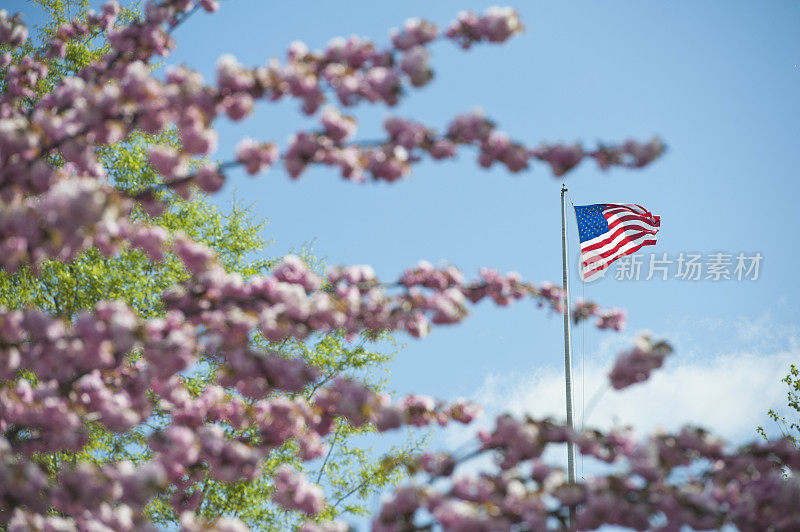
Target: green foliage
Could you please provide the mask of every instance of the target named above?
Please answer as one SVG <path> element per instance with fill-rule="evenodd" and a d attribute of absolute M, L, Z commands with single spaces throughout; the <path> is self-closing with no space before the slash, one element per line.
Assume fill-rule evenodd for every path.
<path fill-rule="evenodd" d="M 69 320 L 103 300 L 122 300 L 147 319 L 164 313 L 159 294 L 188 277 L 180 261 L 172 255 L 154 264 L 139 250 L 125 250 L 108 259 L 92 248 L 69 262 L 47 261 L 35 271 L 26 266 L 13 273 L 0 270 L 0 305 L 9 308 L 37 308 Z M 344 514 L 365 514 L 364 501 L 385 486 L 400 481 L 403 461 L 418 450 L 424 441 L 409 434 L 406 442 L 379 456 L 366 446 L 372 427 L 357 429 L 340 420 L 334 435 L 329 438 L 330 453 L 307 473 L 325 489 L 330 506 L 318 517 L 322 519 Z M 261 235 L 266 221 L 255 218 L 247 206 L 236 202 L 225 213 L 201 194 L 187 201 L 172 193 L 162 193 L 169 204 L 164 214 L 153 219 L 137 209 L 133 217 L 164 227 L 171 234 L 183 233 L 215 250 L 227 271 L 240 273 L 244 278 L 269 271 L 274 261 L 261 256 L 267 243 Z M 299 515 L 279 509 L 269 502 L 273 473 L 283 463 L 302 468 L 294 441 L 271 453 L 264 463 L 264 476 L 253 482 L 220 483 L 206 477 L 192 488 L 202 493 L 197 513 L 206 518 L 235 515 L 257 530 L 287 530 L 302 522 Z M 254 343 L 289 356 L 300 356 L 319 369 L 322 377 L 313 387 L 303 392 L 307 396 L 338 375 L 360 378 L 376 390 L 385 387 L 385 375 L 378 372 L 395 355 L 377 352 L 377 346 L 395 346 L 390 335 L 363 336 L 357 344 L 346 341 L 342 334 L 335 333 L 305 342 L 289 341 L 276 345 L 254 337 Z M 156 409 L 151 420 L 127 434 L 117 435 L 96 424 L 89 427 L 90 443 L 79 453 L 54 453 L 37 457 L 54 477 L 65 464 L 127 460 L 138 462 L 149 457 L 144 435 L 167 425 L 170 419 Z M 101 148 L 99 155 L 111 183 L 121 191 L 136 191 L 159 182 L 159 176 L 148 163 L 147 150 L 151 144 L 175 144 L 179 141 L 174 133 L 155 136 L 137 132 L 117 144 Z M 50 61 L 48 75 L 38 88 L 37 99 L 51 90 L 62 77 L 75 73 L 108 50 L 101 34 L 86 39 L 69 43 L 65 60 Z M 69 18 L 86 13 L 89 1 L 34 0 L 49 18 L 20 53 L 34 53 L 42 50 L 44 39 Z M 185 380 L 191 392 L 198 394 L 215 379 L 215 364 L 204 360 Z M 155 522 L 169 527 L 177 518 L 168 502 L 170 490 L 151 502 L 147 510 Z M 136 19 L 138 11 L 126 8 L 122 20 Z M 321 270 L 323 265 L 306 252 L 305 260 Z M 35 375 L 24 376 L 35 383 Z"/>
<path fill-rule="evenodd" d="M 787 394 L 787 406 L 793 410 L 796 421 L 787 420 L 786 416 L 780 415 L 774 410 L 770 409 L 768 413 L 769 417 L 779 426 L 784 437 L 789 438 L 797 447 L 800 442 L 800 370 L 795 364 L 791 364 L 789 373 L 780 381 L 786 384 L 788 389 Z M 757 432 L 767 439 L 764 427 L 758 427 Z"/>

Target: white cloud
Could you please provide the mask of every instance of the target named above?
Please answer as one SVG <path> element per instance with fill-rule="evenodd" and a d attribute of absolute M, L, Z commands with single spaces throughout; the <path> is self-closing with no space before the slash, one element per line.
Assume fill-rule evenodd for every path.
<path fill-rule="evenodd" d="M 781 330 L 780 340 L 776 341 L 776 328 L 769 326 L 769 318 L 739 322 L 715 326 L 714 335 L 728 333 L 728 339 L 737 339 L 738 350 L 733 353 L 731 345 L 721 346 L 726 353 L 701 352 L 697 346 L 707 346 L 708 342 L 692 342 L 685 329 L 683 335 L 671 335 L 678 345 L 694 346 L 690 355 L 678 349 L 666 361 L 664 367 L 654 372 L 650 380 L 618 392 L 607 386 L 607 372 L 621 346 L 629 346 L 632 336 L 620 335 L 602 342 L 598 353 L 587 359 L 585 368 L 576 362 L 573 377 L 574 409 L 576 427 L 580 428 L 584 409 L 587 415 L 586 428 L 608 428 L 614 426 L 632 426 L 640 435 L 658 428 L 671 430 L 686 424 L 701 425 L 734 444 L 758 438 L 755 428 L 762 424 L 770 433 L 777 433 L 778 427 L 767 416 L 768 409 L 786 412 L 786 387 L 779 381 L 787 374 L 790 363 L 800 361 L 796 328 Z M 503 412 L 565 419 L 564 366 L 514 374 L 490 374 L 472 398 L 484 406 L 483 426 L 489 425 L 493 417 Z M 457 431 L 449 435 L 449 442 L 464 441 L 470 431 Z"/>
<path fill-rule="evenodd" d="M 785 402 L 785 391 L 778 382 L 786 374 L 789 363 L 798 360 L 798 353 L 784 352 L 766 356 L 748 354 L 722 355 L 707 361 L 678 362 L 677 355 L 668 360 L 665 368 L 655 372 L 649 381 L 618 392 L 608 389 L 591 398 L 598 389 L 607 388 L 606 368 L 595 364 L 587 365 L 585 383 L 586 399 L 581 398 L 584 381 L 578 371 L 574 377 L 576 425 L 580 426 L 584 405 L 589 416 L 586 420 L 586 427 L 633 426 L 638 432 L 648 432 L 655 428 L 674 429 L 685 424 L 698 424 L 731 441 L 754 438 L 756 425 L 763 424 L 769 428 L 766 412 L 771 408 L 780 408 Z M 489 375 L 475 398 L 491 413 L 507 411 L 517 414 L 530 414 L 537 417 L 550 416 L 563 419 L 565 415 L 565 395 L 563 371 L 545 370 L 514 378 L 498 375 Z"/>

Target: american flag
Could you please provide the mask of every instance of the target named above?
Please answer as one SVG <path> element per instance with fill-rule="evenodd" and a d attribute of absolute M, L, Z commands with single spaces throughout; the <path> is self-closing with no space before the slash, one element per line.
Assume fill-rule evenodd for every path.
<path fill-rule="evenodd" d="M 638 204 L 595 204 L 575 207 L 581 250 L 581 276 L 584 281 L 590 281 L 600 276 L 604 270 L 616 259 L 634 253 L 645 245 L 654 245 L 660 225 L 660 217 L 654 215 Z"/>

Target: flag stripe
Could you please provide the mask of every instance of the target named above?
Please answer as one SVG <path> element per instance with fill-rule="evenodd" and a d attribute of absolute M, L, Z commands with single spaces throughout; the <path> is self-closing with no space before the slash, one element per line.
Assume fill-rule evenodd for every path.
<path fill-rule="evenodd" d="M 625 228 L 632 226 L 642 227 L 645 230 L 658 230 L 658 226 L 642 220 L 634 219 L 635 220 L 620 221 L 616 221 L 609 223 L 609 230 L 615 230 L 620 227 Z"/>
<path fill-rule="evenodd" d="M 609 232 L 616 232 L 622 229 L 626 229 L 637 228 L 643 231 L 657 232 L 659 228 L 650 224 L 643 222 L 637 220 L 625 223 L 609 224 Z"/>
<path fill-rule="evenodd" d="M 587 258 L 582 264 L 584 270 L 594 269 L 599 264 L 605 264 L 610 265 L 615 260 L 620 257 L 628 254 L 627 252 L 630 248 L 635 246 L 642 242 L 649 241 L 654 241 L 654 237 L 651 235 L 641 235 L 638 237 L 627 241 L 623 243 L 612 253 L 607 255 L 602 256 L 598 255 Z"/>
<path fill-rule="evenodd" d="M 610 216 L 606 216 L 607 221 L 611 226 L 611 223 L 617 223 L 635 220 L 640 221 L 646 223 L 655 227 L 659 225 L 658 222 L 655 222 L 648 217 L 641 215 L 636 214 L 632 214 L 628 213 L 622 213 Z"/>
<path fill-rule="evenodd" d="M 616 260 L 620 258 L 634 253 L 642 247 L 646 245 L 653 245 L 657 242 L 653 239 L 647 239 L 636 244 L 632 244 L 613 258 L 613 260 L 599 261 L 596 263 L 585 267 L 583 271 L 585 277 L 607 268 Z"/>
<path fill-rule="evenodd" d="M 610 212 L 627 211 L 632 213 L 645 215 L 650 214 L 648 211 L 640 206 L 633 204 L 606 204 L 606 208 L 603 212 Z"/>
<path fill-rule="evenodd" d="M 620 240 L 621 237 L 628 236 L 644 232 L 654 234 L 658 231 L 635 225 L 630 225 L 628 226 L 622 226 L 613 231 L 610 231 L 593 240 L 585 242 L 581 247 L 582 254 L 613 245 Z"/>
<path fill-rule="evenodd" d="M 645 237 L 653 238 L 653 233 L 640 231 L 635 231 L 630 234 L 625 235 L 620 239 L 598 249 L 585 252 L 582 252 L 582 261 L 584 262 L 595 257 L 608 258 L 629 242 Z"/>
<path fill-rule="evenodd" d="M 605 269 L 615 260 L 617 259 L 634 253 L 644 246 L 657 244 L 656 241 L 653 237 L 652 239 L 644 240 L 640 243 L 616 255 L 613 259 L 602 262 L 596 267 L 588 270 L 584 272 L 584 280 L 590 280 L 588 277 Z"/>
<path fill-rule="evenodd" d="M 582 266 L 585 267 L 600 262 L 613 262 L 614 258 L 620 253 L 623 253 L 631 244 L 635 244 L 644 240 L 653 239 L 654 235 L 641 234 L 635 237 L 627 239 L 608 252 L 604 253 L 599 253 L 587 256 L 582 261 Z"/>
<path fill-rule="evenodd" d="M 626 213 L 643 214 L 632 210 L 632 209 L 625 207 L 619 207 L 621 208 L 616 208 L 605 210 L 604 211 L 604 215 L 608 216 L 611 215 L 622 213 Z"/>
<path fill-rule="evenodd" d="M 641 214 L 652 214 L 640 205 L 636 204 L 604 204 L 610 208 L 623 208 L 628 209 Z"/>

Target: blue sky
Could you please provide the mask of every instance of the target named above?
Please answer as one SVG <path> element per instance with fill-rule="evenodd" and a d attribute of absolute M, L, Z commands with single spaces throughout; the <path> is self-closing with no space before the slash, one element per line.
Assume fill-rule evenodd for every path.
<path fill-rule="evenodd" d="M 574 203 L 639 202 L 663 218 L 656 253 L 760 253 L 764 256 L 758 281 L 619 281 L 609 278 L 582 288 L 576 274 L 577 232 L 571 219 L 572 295 L 627 309 L 630 317 L 626 334 L 575 330 L 577 388 L 589 395 L 616 351 L 634 332 L 645 328 L 671 338 L 677 348 L 658 391 L 635 400 L 610 399 L 604 415 L 599 405 L 597 422 L 650 420 L 666 415 L 665 426 L 692 419 L 707 422 L 734 440 L 753 436 L 756 425 L 768 423 L 764 412 L 784 399 L 779 378 L 798 357 L 797 213 L 800 64 L 800 4 L 795 2 L 619 1 L 517 2 L 527 32 L 502 46 L 481 45 L 466 53 L 447 41 L 432 45 L 433 82 L 421 90 L 411 90 L 396 108 L 363 105 L 350 111 L 360 120 L 359 139 L 377 138 L 386 115 L 415 117 L 441 129 L 454 115 L 480 107 L 514 138 L 531 145 L 547 141 L 614 141 L 658 135 L 670 146 L 666 156 L 644 170 L 603 172 L 586 162 L 564 180 Z M 521 272 L 528 281 L 560 280 L 560 184 L 542 164 L 516 176 L 498 167 L 487 171 L 477 167 L 475 153 L 463 149 L 457 161 L 418 164 L 411 178 L 393 185 L 347 183 L 328 169 L 312 169 L 294 183 L 280 167 L 254 180 L 235 170 L 217 201 L 224 207 L 234 196 L 252 205 L 253 213 L 270 219 L 264 235 L 275 242 L 266 253 L 281 254 L 313 241 L 313 252 L 330 263 L 368 263 L 389 280 L 421 259 L 454 263 L 471 277 L 482 265 Z M 400 393 L 419 392 L 446 398 L 468 396 L 489 399 L 492 409 L 517 408 L 554 413 L 563 399 L 556 384 L 563 369 L 561 320 L 527 302 L 503 310 L 484 303 L 460 326 L 434 330 L 426 341 L 409 340 L 391 367 L 391 386 Z M 387 43 L 389 30 L 415 15 L 445 26 L 461 9 L 484 10 L 490 2 L 464 1 L 347 2 L 238 0 L 224 3 L 216 15 L 199 14 L 177 31 L 178 49 L 167 63 L 186 63 L 212 79 L 216 57 L 231 52 L 244 64 L 257 65 L 274 56 L 283 58 L 287 43 L 298 39 L 317 49 L 334 36 L 356 34 Z M 292 132 L 315 124 L 298 113 L 298 102 L 260 103 L 256 114 L 243 124 L 220 123 L 221 142 L 218 158 L 228 160 L 242 135 L 284 142 Z M 34 23 L 37 17 L 30 6 L 13 0 L 8 10 L 23 10 Z"/>
<path fill-rule="evenodd" d="M 396 108 L 363 105 L 352 110 L 360 122 L 359 139 L 375 138 L 386 115 L 415 117 L 442 128 L 452 116 L 479 106 L 513 137 L 532 145 L 544 141 L 614 141 L 658 135 L 670 146 L 667 155 L 645 170 L 602 172 L 586 163 L 564 179 L 575 204 L 637 201 L 663 217 L 657 253 L 759 252 L 764 256 L 759 281 L 617 281 L 612 278 L 585 286 L 585 295 L 608 306 L 626 307 L 630 316 L 628 331 L 647 329 L 672 336 L 678 344 L 673 363 L 722 355 L 733 333 L 693 327 L 706 320 L 724 324 L 770 319 L 764 333 L 795 323 L 797 283 L 792 281 L 797 255 L 791 230 L 799 220 L 794 204 L 798 189 L 796 166 L 800 48 L 795 34 L 800 6 L 787 2 L 761 6 L 743 2 L 680 2 L 667 5 L 654 2 L 527 2 L 516 5 L 528 30 L 504 46 L 479 46 L 466 53 L 446 41 L 432 46 L 435 81 L 421 90 L 411 90 Z M 392 278 L 420 259 L 451 262 L 472 276 L 481 265 L 519 271 L 529 281 L 560 280 L 559 181 L 543 165 L 516 176 L 499 167 L 486 171 L 475 165 L 475 154 L 464 149 L 456 162 L 421 164 L 409 180 L 395 184 L 353 184 L 340 180 L 334 171 L 315 168 L 293 183 L 280 168 L 255 180 L 234 172 L 220 199 L 221 204 L 233 196 L 252 203 L 254 212 L 271 220 L 265 234 L 274 241 L 273 254 L 313 241 L 314 252 L 331 263 L 370 263 L 383 277 Z M 334 36 L 356 34 L 386 42 L 389 29 L 416 15 L 446 25 L 460 9 L 485 10 L 488 2 L 300 2 L 268 3 L 241 0 L 225 3 L 215 16 L 200 15 L 176 32 L 179 48 L 170 63 L 183 62 L 212 76 L 216 56 L 231 52 L 244 64 L 259 65 L 272 56 L 282 57 L 287 44 L 296 38 L 317 49 Z M 414 391 L 445 397 L 469 395 L 483 384 L 487 374 L 510 375 L 562 366 L 561 321 L 527 302 L 504 310 L 482 304 L 465 324 L 436 330 L 424 341 L 411 340 L 392 367 L 392 386 L 402 393 Z M 243 124 L 222 124 L 220 158 L 227 159 L 241 135 L 284 142 L 293 131 L 315 125 L 297 114 L 298 103 L 261 104 L 255 116 Z M 585 330 L 585 356 L 610 359 L 614 353 L 600 347 L 612 333 L 597 333 Z M 572 258 L 575 266 L 577 233 L 570 227 Z M 582 291 L 573 269 L 573 298 Z M 748 352 L 747 339 L 731 346 Z"/>

